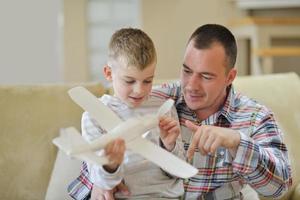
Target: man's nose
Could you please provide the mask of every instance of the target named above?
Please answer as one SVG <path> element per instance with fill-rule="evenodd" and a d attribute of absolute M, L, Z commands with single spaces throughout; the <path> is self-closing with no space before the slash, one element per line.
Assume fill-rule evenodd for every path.
<path fill-rule="evenodd" d="M 190 89 L 194 89 L 198 87 L 199 87 L 200 82 L 199 78 L 196 74 L 192 74 L 194 75 L 191 75 L 188 81 L 188 85 Z"/>

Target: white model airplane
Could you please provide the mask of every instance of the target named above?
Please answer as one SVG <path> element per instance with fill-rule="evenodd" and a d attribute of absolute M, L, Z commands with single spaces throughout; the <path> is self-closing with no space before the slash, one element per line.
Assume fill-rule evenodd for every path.
<path fill-rule="evenodd" d="M 151 129 L 158 126 L 158 117 L 163 115 L 171 109 L 173 105 L 173 100 L 167 100 L 159 109 L 157 114 L 151 114 L 136 118 L 131 118 L 123 122 L 119 117 L 92 94 L 89 91 L 82 87 L 76 87 L 69 90 L 69 94 L 73 100 L 91 115 L 108 133 L 89 143 L 83 139 L 80 133 L 73 127 L 67 128 L 63 134 L 53 140 L 53 143 L 66 153 L 68 155 L 84 161 L 98 165 L 103 165 L 108 163 L 108 159 L 104 155 L 100 156 L 95 153 L 97 151 L 104 148 L 109 142 L 117 138 L 121 138 L 125 140 L 126 148 L 131 150 L 156 164 L 165 171 L 178 177 L 187 178 L 194 176 L 198 171 L 196 168 L 155 144 L 142 137 L 142 135 Z"/>

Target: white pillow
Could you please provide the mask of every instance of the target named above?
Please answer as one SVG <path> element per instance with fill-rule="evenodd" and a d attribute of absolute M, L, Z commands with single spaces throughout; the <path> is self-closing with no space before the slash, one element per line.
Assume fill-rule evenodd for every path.
<path fill-rule="evenodd" d="M 80 172 L 81 164 L 82 162 L 78 160 L 69 158 L 65 153 L 60 150 L 59 149 L 56 159 L 55 163 L 50 180 L 47 190 L 45 200 L 57 200 L 62 199 L 66 200 L 69 199 L 73 199 L 68 195 L 67 191 L 67 188 L 70 182 L 79 176 Z"/>

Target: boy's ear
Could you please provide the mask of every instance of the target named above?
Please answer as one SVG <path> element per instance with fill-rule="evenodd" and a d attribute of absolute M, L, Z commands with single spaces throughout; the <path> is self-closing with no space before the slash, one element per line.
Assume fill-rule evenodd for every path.
<path fill-rule="evenodd" d="M 103 68 L 104 78 L 105 76 L 106 80 L 111 81 L 112 79 L 112 71 L 111 67 L 110 67 L 107 65 L 106 64 Z"/>

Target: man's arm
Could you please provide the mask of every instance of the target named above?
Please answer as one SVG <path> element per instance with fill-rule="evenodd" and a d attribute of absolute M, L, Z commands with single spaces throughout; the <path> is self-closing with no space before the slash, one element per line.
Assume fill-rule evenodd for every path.
<path fill-rule="evenodd" d="M 191 158 L 194 153 L 196 147 L 198 147 L 200 152 L 205 155 L 209 153 L 214 153 L 218 147 L 225 147 L 229 150 L 233 158 L 232 166 L 233 168 L 233 172 L 240 176 L 260 194 L 267 197 L 280 197 L 288 190 L 292 182 L 291 173 L 286 146 L 285 145 L 282 140 L 282 134 L 277 125 L 272 114 L 268 112 L 261 112 L 260 115 L 265 115 L 254 120 L 251 133 L 245 133 L 226 128 L 211 126 L 197 126 L 188 121 L 186 123 L 187 127 L 194 132 L 193 140 L 188 151 L 188 157 Z"/>
<path fill-rule="evenodd" d="M 291 171 L 290 164 L 288 158 L 288 154 L 286 146 L 283 142 L 282 138 L 282 134 L 272 114 L 268 112 L 266 115 L 259 120 L 256 120 L 256 124 L 253 124 L 253 131 L 250 136 L 240 131 L 241 140 L 237 150 L 236 156 L 233 161 L 233 171 L 241 176 L 260 194 L 267 197 L 275 197 L 277 198 L 283 196 L 292 184 Z"/>

